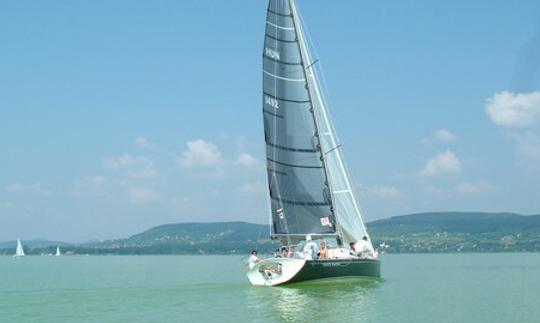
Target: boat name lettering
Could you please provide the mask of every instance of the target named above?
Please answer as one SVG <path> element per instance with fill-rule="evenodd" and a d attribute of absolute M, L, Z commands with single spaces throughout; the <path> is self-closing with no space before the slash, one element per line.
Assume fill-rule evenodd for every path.
<path fill-rule="evenodd" d="M 326 267 L 336 267 L 341 265 L 340 263 L 334 262 L 326 262 L 321 264 L 323 265 L 321 266 Z"/>

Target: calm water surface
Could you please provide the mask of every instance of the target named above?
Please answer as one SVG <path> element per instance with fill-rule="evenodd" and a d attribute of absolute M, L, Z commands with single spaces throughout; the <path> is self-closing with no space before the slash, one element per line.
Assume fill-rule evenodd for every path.
<path fill-rule="evenodd" d="M 453 255 L 386 255 L 382 257 L 383 281 L 360 284 L 338 284 L 300 285 L 295 287 L 257 288 L 250 286 L 245 276 L 244 258 L 237 256 L 119 256 L 26 257 L 21 259 L 0 256 L 0 322 L 9 322 L 256 322 L 318 321 L 333 322 L 540 322 L 540 254 L 457 254 Z"/>

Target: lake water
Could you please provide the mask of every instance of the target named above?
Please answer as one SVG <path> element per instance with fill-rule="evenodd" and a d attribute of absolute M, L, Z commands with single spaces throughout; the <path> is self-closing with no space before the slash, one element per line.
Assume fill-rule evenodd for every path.
<path fill-rule="evenodd" d="M 245 277 L 245 258 L 237 256 L 96 256 L 0 258 L 0 322 L 7 322 L 289 322 L 491 322 L 540 322 L 540 254 L 522 254 L 384 255 L 382 259 L 382 281 L 360 284 L 321 284 L 274 288 L 252 287 Z"/>

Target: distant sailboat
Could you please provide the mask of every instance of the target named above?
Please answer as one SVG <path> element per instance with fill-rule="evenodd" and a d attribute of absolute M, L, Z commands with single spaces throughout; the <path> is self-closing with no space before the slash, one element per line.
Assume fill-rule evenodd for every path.
<path fill-rule="evenodd" d="M 17 238 L 17 243 L 16 252 L 13 257 L 21 257 L 25 256 L 25 255 L 22 244 L 19 238 Z"/>
<path fill-rule="evenodd" d="M 61 256 L 61 253 L 58 245 L 57 247 L 55 256 Z"/>
<path fill-rule="evenodd" d="M 316 62 L 310 55 L 303 30 L 294 0 L 269 0 L 266 22 L 266 31 L 263 55 L 263 108 L 268 180 L 272 219 L 271 238 L 281 242 L 283 253 L 267 259 L 258 259 L 251 265 L 247 275 L 252 284 L 270 286 L 310 280 L 349 278 L 380 278 L 380 262 L 369 238 L 351 182 L 345 167 L 341 146 L 338 142 L 320 86 L 316 71 Z M 315 250 L 314 244 L 329 246 L 326 256 L 307 256 L 304 250 Z M 363 247 L 356 251 L 357 242 Z"/>

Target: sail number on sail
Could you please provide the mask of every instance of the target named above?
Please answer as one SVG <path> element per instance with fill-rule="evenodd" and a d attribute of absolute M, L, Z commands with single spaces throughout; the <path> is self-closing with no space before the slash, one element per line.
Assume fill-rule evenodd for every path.
<path fill-rule="evenodd" d="M 265 49 L 265 55 L 270 58 L 274 60 L 280 60 L 280 53 L 278 51 L 271 49 L 267 47 Z"/>
<path fill-rule="evenodd" d="M 268 97 L 270 96 L 265 96 L 265 103 L 270 106 L 276 109 L 279 109 L 279 101 L 274 98 Z"/>

